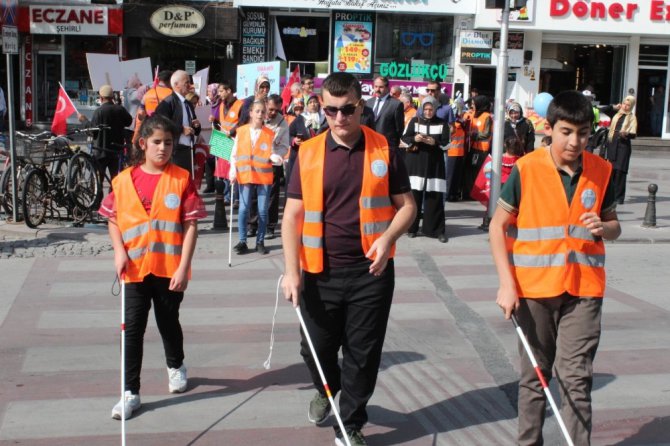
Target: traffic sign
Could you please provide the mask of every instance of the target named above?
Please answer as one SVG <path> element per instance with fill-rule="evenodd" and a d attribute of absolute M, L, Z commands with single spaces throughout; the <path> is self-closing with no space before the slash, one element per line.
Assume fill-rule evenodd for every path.
<path fill-rule="evenodd" d="M 18 34 L 17 26 L 12 26 L 2 25 L 2 44 L 3 54 L 19 54 Z"/>

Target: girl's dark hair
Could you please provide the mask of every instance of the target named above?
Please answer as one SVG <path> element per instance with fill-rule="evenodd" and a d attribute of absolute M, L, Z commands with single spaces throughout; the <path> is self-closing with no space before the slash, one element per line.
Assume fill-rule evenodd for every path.
<path fill-rule="evenodd" d="M 593 111 L 593 107 L 589 99 L 580 92 L 572 90 L 568 90 L 560 93 L 553 98 L 548 108 L 546 118 L 552 128 L 560 120 L 565 121 L 577 126 L 585 124 L 591 125 L 594 118 Z"/>
<path fill-rule="evenodd" d="M 152 116 L 145 118 L 141 125 L 139 132 L 139 136 L 132 148 L 132 152 L 130 158 L 131 165 L 137 166 L 143 164 L 145 160 L 145 152 L 140 148 L 139 141 L 140 138 L 144 139 L 145 141 L 158 129 L 171 133 L 173 137 L 175 147 L 180 134 L 180 130 L 171 120 L 164 116 L 156 113 L 155 112 Z"/>
<path fill-rule="evenodd" d="M 523 144 L 519 139 L 515 137 L 505 139 L 504 144 L 505 151 L 511 155 L 516 156 L 523 156 L 524 154 Z"/>
<path fill-rule="evenodd" d="M 348 95 L 353 91 L 356 99 L 360 99 L 362 95 L 361 83 L 352 74 L 343 72 L 336 72 L 330 74 L 325 80 L 322 86 L 323 91 L 328 91 L 331 96 L 340 98 Z"/>

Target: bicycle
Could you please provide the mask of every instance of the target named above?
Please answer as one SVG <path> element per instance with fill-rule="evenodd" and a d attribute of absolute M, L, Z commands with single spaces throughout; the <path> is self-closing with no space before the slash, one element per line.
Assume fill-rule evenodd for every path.
<path fill-rule="evenodd" d="M 17 155 L 15 161 L 17 184 L 16 188 L 17 210 L 17 221 L 23 221 L 22 213 L 21 192 L 23 183 L 28 170 L 34 166 L 27 153 L 30 153 L 30 146 L 35 143 L 39 143 L 46 141 L 46 137 L 50 137 L 51 133 L 47 131 L 32 135 L 18 131 L 14 134 L 22 139 L 22 144 L 17 146 Z M 0 178 L 0 206 L 6 214 L 6 219 L 10 219 L 13 215 L 13 190 L 12 183 L 13 177 L 10 164 L 10 157 L 7 157 L 2 175 Z"/>
<path fill-rule="evenodd" d="M 23 183 L 22 198 L 23 216 L 27 226 L 35 228 L 45 221 L 47 214 L 58 219 L 62 217 L 61 210 L 65 211 L 67 216 L 71 216 L 76 224 L 81 224 L 99 203 L 102 197 L 101 185 L 91 156 L 81 151 L 78 146 L 71 146 L 69 138 L 62 136 L 48 139 L 42 150 L 35 151 L 43 156 L 34 168 L 27 172 Z M 67 135 L 88 132 L 99 128 L 75 130 Z"/>

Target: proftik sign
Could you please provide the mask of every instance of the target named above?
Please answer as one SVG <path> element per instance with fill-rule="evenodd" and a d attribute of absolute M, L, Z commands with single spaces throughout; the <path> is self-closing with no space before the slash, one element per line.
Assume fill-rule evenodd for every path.
<path fill-rule="evenodd" d="M 185 37 L 194 35 L 201 31 L 205 25 L 205 16 L 199 11 L 191 7 L 178 5 L 172 5 L 163 7 L 158 9 L 151 15 L 150 20 L 151 26 L 158 32 L 166 36 L 179 37 Z"/>

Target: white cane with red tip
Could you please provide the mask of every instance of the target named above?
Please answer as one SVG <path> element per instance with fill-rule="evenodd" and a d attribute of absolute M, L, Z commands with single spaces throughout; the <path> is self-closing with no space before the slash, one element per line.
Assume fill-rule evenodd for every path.
<path fill-rule="evenodd" d="M 336 418 L 347 446 L 351 446 L 350 440 L 345 429 L 341 418 L 334 401 L 333 397 L 319 361 L 310 336 L 301 313 L 300 307 L 295 307 L 303 331 L 316 365 L 325 390 L 326 394 Z"/>
<path fill-rule="evenodd" d="M 230 182 L 230 189 L 231 190 L 230 197 L 230 211 L 229 234 L 229 242 L 228 259 L 229 267 L 232 267 L 232 239 L 233 217 L 233 211 L 234 205 L 233 201 L 234 195 L 234 183 Z"/>
<path fill-rule="evenodd" d="M 558 409 L 551 393 L 549 389 L 548 384 L 533 354 L 529 344 L 514 314 L 512 314 L 511 318 L 517 333 L 535 370 L 544 392 L 548 400 L 552 410 L 557 419 L 559 425 L 566 441 L 569 446 L 575 446 L 568 432 L 561 415 Z"/>
<path fill-rule="evenodd" d="M 122 437 L 121 442 L 122 446 L 126 446 L 126 438 L 125 419 L 126 419 L 125 406 L 125 340 L 125 273 L 122 273 L 121 278 L 121 321 L 120 325 L 121 343 L 121 364 L 120 368 L 121 380 L 121 425 L 121 435 Z"/>

